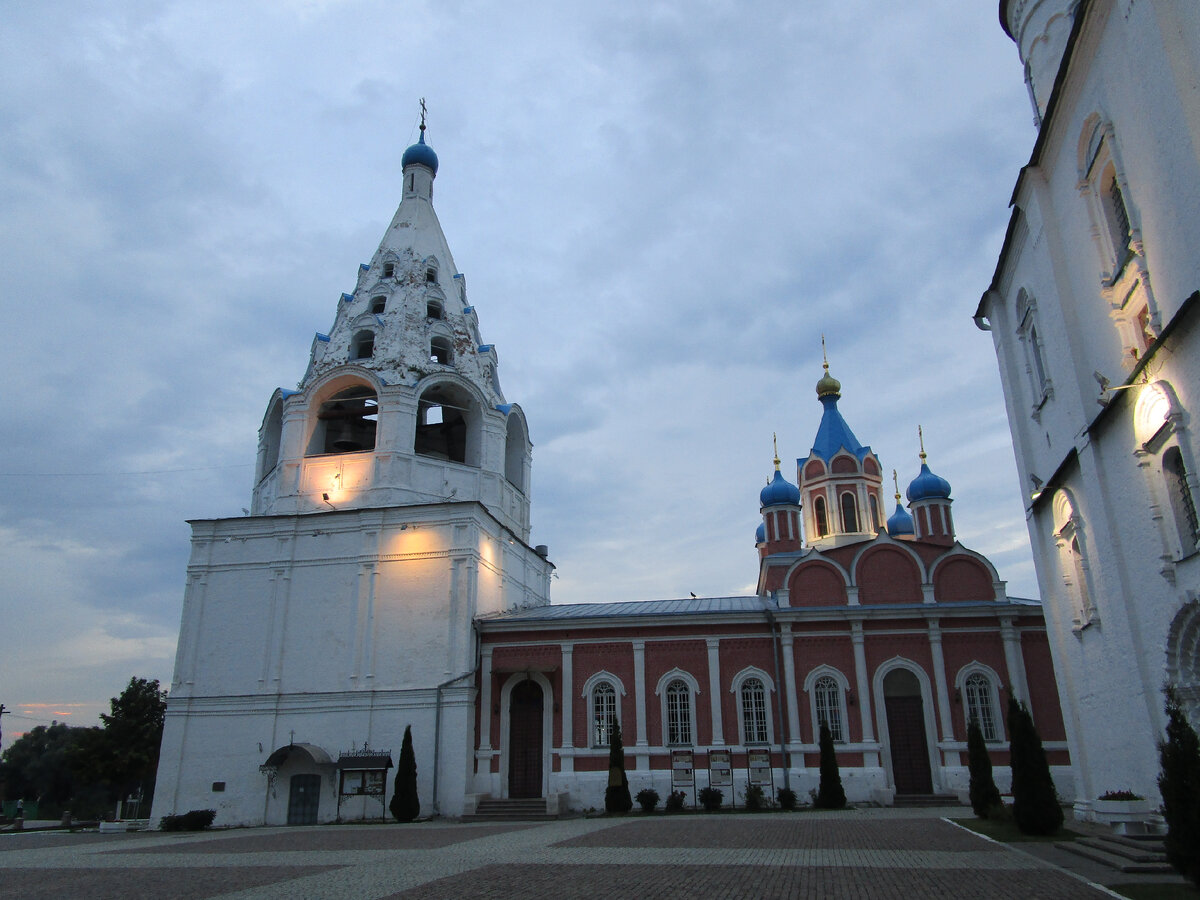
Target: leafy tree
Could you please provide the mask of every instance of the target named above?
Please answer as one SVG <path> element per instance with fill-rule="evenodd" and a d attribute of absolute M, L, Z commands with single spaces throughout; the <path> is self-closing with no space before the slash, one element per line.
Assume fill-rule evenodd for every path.
<path fill-rule="evenodd" d="M 978 817 L 987 819 L 1002 807 L 1001 796 L 994 782 L 992 765 L 980 725 L 973 715 L 968 723 L 967 734 L 968 766 L 970 775 L 969 794 L 972 809 Z"/>
<path fill-rule="evenodd" d="M 620 727 L 614 716 L 612 723 L 608 784 L 605 794 L 605 810 L 610 813 L 628 813 L 632 808 L 633 803 L 630 793 L 625 768 L 625 761 Z"/>
<path fill-rule="evenodd" d="M 89 733 L 72 751 L 70 763 L 81 782 L 103 787 L 110 802 L 142 792 L 145 801 L 152 799 L 155 784 L 165 715 L 167 692 L 160 689 L 159 681 L 133 677 L 119 696 L 110 699 L 110 713 L 99 715 L 104 726 L 99 729 L 89 729 Z"/>
<path fill-rule="evenodd" d="M 44 808 L 60 809 L 68 806 L 79 792 L 81 782 L 69 762 L 78 746 L 100 730 L 96 728 L 73 727 L 55 722 L 49 726 L 37 726 L 14 741 L 4 753 L 0 766 L 0 781 L 3 785 L 4 796 L 10 799 L 38 800 Z M 98 808 L 103 806 L 103 797 L 89 796 L 89 800 L 95 802 Z"/>
<path fill-rule="evenodd" d="M 1200 742 L 1195 731 L 1189 724 L 1173 687 L 1167 687 L 1165 708 L 1168 718 L 1165 741 L 1160 743 L 1161 772 L 1157 781 L 1163 801 L 1162 808 L 1168 831 L 1164 841 L 1167 857 L 1172 866 L 1195 884 L 1200 885 Z"/>
<path fill-rule="evenodd" d="M 1064 818 L 1039 734 L 1024 703 L 1010 696 L 1008 710 L 1008 723 L 1010 735 L 1010 763 L 1012 771 L 1013 816 L 1019 830 L 1026 834 L 1046 835 L 1055 833 L 1062 826 Z"/>
<path fill-rule="evenodd" d="M 819 736 L 820 760 L 820 782 L 814 805 L 823 809 L 843 809 L 846 805 L 846 797 L 841 781 L 832 735 L 826 723 L 821 720 Z"/>
<path fill-rule="evenodd" d="M 417 790 L 417 769 L 411 735 L 411 726 L 406 726 L 396 774 L 394 792 L 390 805 L 390 811 L 399 822 L 412 822 L 420 815 L 420 803 Z"/>

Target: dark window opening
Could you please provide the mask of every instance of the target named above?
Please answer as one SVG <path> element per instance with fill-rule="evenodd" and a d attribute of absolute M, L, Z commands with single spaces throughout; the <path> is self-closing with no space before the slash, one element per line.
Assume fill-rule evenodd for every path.
<path fill-rule="evenodd" d="M 351 359 L 365 359 L 373 356 L 375 336 L 373 332 L 369 331 L 361 331 L 354 336 L 352 344 Z"/>
<path fill-rule="evenodd" d="M 385 263 L 383 269 L 383 277 L 388 278 L 394 277 L 395 271 L 395 267 L 393 263 Z"/>
<path fill-rule="evenodd" d="M 378 407 L 376 394 L 370 387 L 359 385 L 339 392 L 322 404 L 317 415 L 317 423 L 309 449 L 309 454 L 354 452 L 374 449 L 375 445 Z"/>
<path fill-rule="evenodd" d="M 841 496 L 840 500 L 843 523 L 843 531 L 846 533 L 853 533 L 858 531 L 858 518 L 856 500 L 853 494 L 849 492 L 845 492 Z"/>
<path fill-rule="evenodd" d="M 450 340 L 444 337 L 436 337 L 431 340 L 430 349 L 430 360 L 443 365 L 451 365 L 453 362 L 453 352 Z"/>
<path fill-rule="evenodd" d="M 212 792 L 224 792 L 226 789 L 226 783 L 222 781 L 213 782 L 211 788 Z"/>
<path fill-rule="evenodd" d="M 422 398 L 419 405 L 415 450 L 417 454 L 459 463 L 466 463 L 466 449 L 467 427 L 464 410 L 437 402 L 438 398 L 428 399 Z"/>
<path fill-rule="evenodd" d="M 384 312 L 386 307 L 386 298 L 382 296 L 372 298 L 370 309 L 371 314 L 380 314 Z"/>
<path fill-rule="evenodd" d="M 1200 522 L 1179 448 L 1171 448 L 1164 457 L 1164 469 L 1167 479 L 1171 505 L 1176 518 L 1185 556 L 1194 551 L 1200 538 Z"/>
<path fill-rule="evenodd" d="M 439 320 L 443 318 L 443 305 L 439 300 L 433 299 L 427 300 L 427 318 Z"/>
<path fill-rule="evenodd" d="M 818 537 L 824 537 L 828 532 L 828 520 L 825 499 L 822 497 L 817 497 L 814 505 L 817 533 Z"/>
<path fill-rule="evenodd" d="M 437 283 L 437 269 L 432 267 L 426 269 L 426 283 Z"/>
<path fill-rule="evenodd" d="M 882 530 L 879 509 L 877 499 L 872 493 L 869 497 L 870 514 L 872 525 L 872 530 L 877 533 Z"/>

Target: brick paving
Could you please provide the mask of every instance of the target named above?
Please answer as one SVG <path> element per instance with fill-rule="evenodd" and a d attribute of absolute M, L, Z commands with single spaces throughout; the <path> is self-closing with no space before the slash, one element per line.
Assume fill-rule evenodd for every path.
<path fill-rule="evenodd" d="M 1100 898 L 1115 895 L 1036 857 L 982 839 L 923 810 L 858 810 L 835 813 L 689 815 L 640 819 L 577 819 L 535 824 L 432 822 L 409 825 L 373 825 L 243 829 L 199 834 L 71 835 L 0 835 L 0 894 L 36 900 L 175 897 L 261 900 L 502 897 L 543 898 L 653 894 L 655 900 L 759 897 L 860 897 L 872 900 L 918 900 L 922 898 Z"/>

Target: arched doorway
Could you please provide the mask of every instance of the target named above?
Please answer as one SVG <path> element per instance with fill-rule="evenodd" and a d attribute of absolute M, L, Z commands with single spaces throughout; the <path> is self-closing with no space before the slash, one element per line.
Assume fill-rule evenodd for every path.
<path fill-rule="evenodd" d="M 883 680 L 884 703 L 887 722 L 889 749 L 896 794 L 932 794 L 932 784 L 921 687 L 916 675 L 906 668 L 897 668 L 888 673 Z"/>
<path fill-rule="evenodd" d="M 508 784 L 510 798 L 538 798 L 542 796 L 544 694 L 541 686 L 531 679 L 527 679 L 514 687 L 510 696 L 509 721 L 509 761 Z"/>

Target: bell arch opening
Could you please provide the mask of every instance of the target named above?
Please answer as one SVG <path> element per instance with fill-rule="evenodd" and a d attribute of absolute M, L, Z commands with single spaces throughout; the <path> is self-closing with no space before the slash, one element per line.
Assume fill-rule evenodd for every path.
<path fill-rule="evenodd" d="M 375 391 L 369 386 L 360 384 L 341 390 L 320 404 L 306 455 L 316 455 L 374 450 L 377 426 L 378 400 Z"/>
<path fill-rule="evenodd" d="M 480 465 L 480 449 L 482 420 L 479 402 L 470 392 L 455 384 L 442 382 L 432 385 L 423 391 L 418 401 L 418 413 L 415 433 L 414 452 L 419 455 L 477 467 Z"/>

